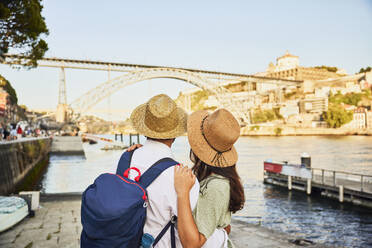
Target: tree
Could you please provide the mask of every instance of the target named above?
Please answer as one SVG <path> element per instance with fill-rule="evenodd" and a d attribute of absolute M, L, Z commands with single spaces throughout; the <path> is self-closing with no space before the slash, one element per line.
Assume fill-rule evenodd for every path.
<path fill-rule="evenodd" d="M 37 60 L 42 58 L 48 49 L 48 44 L 40 37 L 44 35 L 48 35 L 48 30 L 45 21 L 41 14 L 42 9 L 41 0 L 0 0 L 0 56 L 8 52 L 10 47 L 18 51 L 20 55 L 26 56 L 29 60 L 23 63 L 24 65 L 33 67 L 37 66 Z"/>
<path fill-rule="evenodd" d="M 256 110 L 253 115 L 252 118 L 252 123 L 256 124 L 260 123 L 269 122 L 277 119 L 281 119 L 283 118 L 279 113 L 279 109 L 273 109 L 271 110 Z"/>
<path fill-rule="evenodd" d="M 359 72 L 360 73 L 368 72 L 372 70 L 372 68 L 369 66 L 365 68 L 361 68 Z"/>
<path fill-rule="evenodd" d="M 332 104 L 334 105 L 330 105 L 328 111 L 323 113 L 322 116 L 323 118 L 331 128 L 338 128 L 345 124 L 349 122 L 353 119 L 353 114 L 351 111 L 347 111 L 339 105 L 338 105 Z"/>
<path fill-rule="evenodd" d="M 368 93 L 367 91 L 363 91 L 362 93 L 348 93 L 344 95 L 343 95 L 340 93 L 339 92 L 334 95 L 333 94 L 329 96 L 329 103 L 340 104 L 342 103 L 350 105 L 358 106 L 359 102 L 361 101 L 363 97 L 369 98 Z"/>
<path fill-rule="evenodd" d="M 17 95 L 15 90 L 10 83 L 10 82 L 0 75 L 0 88 L 2 88 L 9 94 L 10 98 L 11 105 L 12 104 L 17 104 L 18 100 Z"/>
<path fill-rule="evenodd" d="M 282 128 L 278 127 L 277 126 L 274 130 L 275 135 L 277 136 L 281 135 L 282 131 Z"/>
<path fill-rule="evenodd" d="M 326 70 L 330 72 L 337 72 L 338 70 L 338 68 L 336 67 L 334 67 L 322 65 L 323 66 L 315 66 L 316 69 L 322 69 Z"/>

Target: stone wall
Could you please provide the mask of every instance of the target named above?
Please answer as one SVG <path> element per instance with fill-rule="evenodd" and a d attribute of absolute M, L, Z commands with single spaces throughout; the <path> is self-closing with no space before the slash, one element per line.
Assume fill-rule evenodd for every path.
<path fill-rule="evenodd" d="M 31 189 L 37 182 L 48 163 L 48 155 L 51 145 L 51 138 L 27 138 L 9 142 L 0 142 L 0 195 L 5 195 L 22 190 Z"/>

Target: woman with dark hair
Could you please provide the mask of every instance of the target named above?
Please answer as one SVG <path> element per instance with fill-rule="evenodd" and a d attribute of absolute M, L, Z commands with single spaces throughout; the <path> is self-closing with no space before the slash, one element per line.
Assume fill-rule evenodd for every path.
<path fill-rule="evenodd" d="M 236 164 L 238 157 L 237 153 L 233 145 L 237 140 L 240 135 L 240 127 L 237 121 L 230 112 L 224 109 L 220 109 L 209 115 L 207 111 L 198 111 L 190 115 L 187 125 L 188 139 L 191 147 L 190 154 L 190 159 L 194 164 L 192 171 L 188 168 L 183 166 L 177 166 L 175 169 L 175 188 L 177 193 L 178 211 L 178 221 L 177 226 L 180 239 L 183 247 L 216 247 L 216 245 L 209 242 L 212 235 L 216 229 L 221 229 L 226 228 L 230 225 L 231 219 L 231 214 L 242 209 L 245 201 L 243 188 L 236 170 Z M 189 192 L 195 181 L 195 177 L 200 181 L 200 189 L 198 203 L 193 213 L 189 203 Z M 225 234 L 225 239 L 219 247 L 234 247 Z"/>

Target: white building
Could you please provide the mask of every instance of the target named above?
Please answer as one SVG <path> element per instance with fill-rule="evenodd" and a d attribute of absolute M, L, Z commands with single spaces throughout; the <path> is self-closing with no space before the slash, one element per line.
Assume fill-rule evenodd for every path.
<path fill-rule="evenodd" d="M 366 123 L 367 128 L 372 129 L 372 112 L 371 110 L 367 112 L 366 113 L 366 120 L 367 118 Z"/>
<path fill-rule="evenodd" d="M 299 66 L 299 57 L 294 55 L 291 55 L 287 50 L 286 54 L 276 59 L 277 63 L 276 67 L 274 71 L 278 71 L 287 70 L 291 69 L 296 68 Z"/>
<path fill-rule="evenodd" d="M 328 109 L 328 98 L 326 97 L 310 97 L 312 98 L 307 98 L 300 100 L 300 105 L 299 103 L 300 109 L 300 113 L 317 113 L 319 114 L 327 111 Z"/>
<path fill-rule="evenodd" d="M 367 110 L 364 108 L 356 108 L 353 113 L 353 120 L 350 122 L 344 125 L 344 127 L 348 128 L 357 129 L 363 129 L 367 127 Z"/>
<path fill-rule="evenodd" d="M 300 112 L 300 110 L 297 104 L 290 104 L 292 105 L 287 105 L 280 108 L 279 112 L 281 116 L 282 116 L 286 119 L 291 116 L 294 115 L 298 115 Z"/>

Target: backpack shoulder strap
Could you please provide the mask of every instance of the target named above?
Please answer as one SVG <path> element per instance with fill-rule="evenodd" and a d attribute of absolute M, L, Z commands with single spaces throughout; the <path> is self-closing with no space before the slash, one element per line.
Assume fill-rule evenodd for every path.
<path fill-rule="evenodd" d="M 127 151 L 123 153 L 118 163 L 117 169 L 116 172 L 117 175 L 123 175 L 124 173 L 130 166 L 131 161 L 134 151 L 129 152 Z"/>
<path fill-rule="evenodd" d="M 171 158 L 164 158 L 162 159 L 161 159 L 154 164 L 141 176 L 140 183 L 143 186 L 141 187 L 147 188 L 162 172 L 171 167 L 175 165 L 180 164 Z"/>

